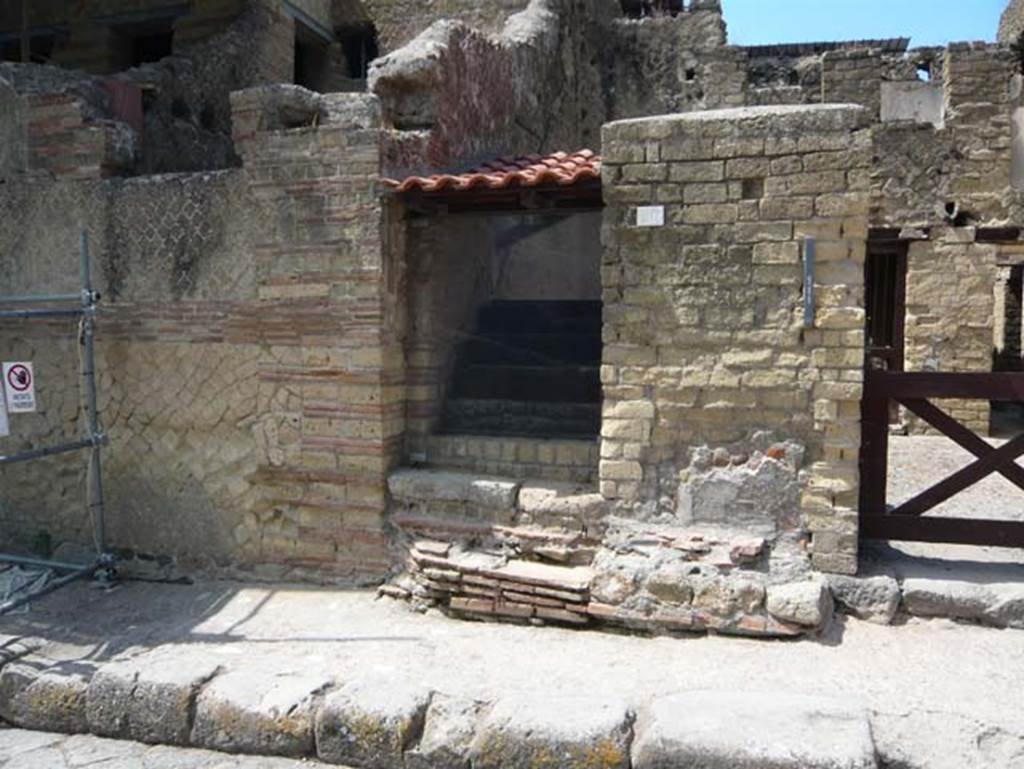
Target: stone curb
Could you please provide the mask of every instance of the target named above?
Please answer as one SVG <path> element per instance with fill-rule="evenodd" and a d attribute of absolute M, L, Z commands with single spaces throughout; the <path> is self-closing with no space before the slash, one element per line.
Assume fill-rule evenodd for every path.
<path fill-rule="evenodd" d="M 88 677 L 81 669 L 64 671 L 40 658 L 10 664 L 0 672 L 0 716 L 13 726 L 64 733 L 88 732 L 158 744 L 173 744 L 253 755 L 307 757 L 360 769 L 446 769 L 471 766 L 475 769 L 654 769 L 697 764 L 708 769 L 753 765 L 767 755 L 782 769 L 872 769 L 877 766 L 867 712 L 840 702 L 800 696 L 757 697 L 734 693 L 683 692 L 641 704 L 579 695 L 510 695 L 489 703 L 470 701 L 427 689 L 415 681 L 374 677 L 337 683 L 308 672 L 223 671 L 217 666 L 193 662 L 186 670 L 180 669 L 180 655 L 161 649 L 132 660 L 111 663 Z M 825 723 L 820 740 L 807 737 Z M 753 734 L 769 735 L 760 742 L 750 740 Z"/>

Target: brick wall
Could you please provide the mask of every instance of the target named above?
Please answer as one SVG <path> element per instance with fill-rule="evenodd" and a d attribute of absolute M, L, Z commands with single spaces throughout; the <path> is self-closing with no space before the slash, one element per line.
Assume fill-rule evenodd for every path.
<path fill-rule="evenodd" d="M 18 293 L 75 289 L 77 229 L 84 226 L 93 236 L 98 284 L 105 297 L 98 333 L 101 414 L 112 441 L 104 459 L 112 545 L 178 557 L 184 560 L 271 568 L 267 575 L 305 569 L 358 581 L 379 577 L 389 565 L 382 523 L 386 471 L 395 464 L 404 423 L 403 357 L 401 347 L 401 231 L 379 199 L 379 111 L 372 97 L 339 95 L 323 108 L 320 127 L 260 127 L 272 97 L 260 89 L 235 95 L 237 140 L 246 163 L 242 171 L 105 181 L 47 182 L 5 187 L 0 197 L 0 264 Z M 83 467 L 79 457 L 7 467 L 0 474 L 0 528 L 5 538 L 26 544 L 45 532 L 51 541 L 88 541 L 88 526 L 78 501 Z M 4 451 L 54 441 L 79 429 L 73 326 L 5 324 L 0 339 L 1 356 L 38 360 L 42 411 L 16 419 Z M 52 211 L 64 212 L 55 225 Z"/>
<path fill-rule="evenodd" d="M 254 482 L 264 489 L 265 503 L 253 513 L 261 558 L 360 578 L 383 573 L 388 566 L 387 543 L 382 528 L 387 473 L 398 461 L 404 421 L 404 382 L 398 297 L 400 244 L 384 240 L 395 229 L 387 224 L 377 188 L 380 169 L 380 116 L 375 98 L 359 95 L 329 97 L 344 117 L 315 128 L 252 130 L 266 110 L 266 88 L 233 94 L 235 139 L 253 195 L 277 214 L 268 238 L 255 246 L 261 311 L 273 319 L 257 374 L 267 446 Z"/>
<path fill-rule="evenodd" d="M 780 440 L 796 440 L 808 449 L 800 511 L 792 511 L 812 533 L 815 563 L 820 569 L 851 572 L 856 569 L 857 462 L 863 355 L 863 279 L 870 149 L 863 110 L 849 107 L 774 107 L 614 122 L 604 129 L 605 227 L 603 273 L 605 313 L 603 368 L 604 399 L 600 475 L 602 493 L 638 514 L 677 514 L 685 471 L 698 451 L 724 450 L 726 458 L 751 451 L 756 433 L 766 430 Z M 803 329 L 801 243 L 806 236 L 817 239 L 814 326 Z M 665 227 L 635 227 L 637 205 L 665 205 Z"/>

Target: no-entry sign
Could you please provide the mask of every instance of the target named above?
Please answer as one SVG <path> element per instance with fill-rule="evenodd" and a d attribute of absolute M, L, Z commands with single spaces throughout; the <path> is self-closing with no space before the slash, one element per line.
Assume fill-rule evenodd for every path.
<path fill-rule="evenodd" d="M 34 393 L 35 383 L 32 365 L 30 362 L 4 362 L 2 368 L 7 410 L 11 413 L 21 413 L 34 412 L 36 408 L 35 391 Z"/>

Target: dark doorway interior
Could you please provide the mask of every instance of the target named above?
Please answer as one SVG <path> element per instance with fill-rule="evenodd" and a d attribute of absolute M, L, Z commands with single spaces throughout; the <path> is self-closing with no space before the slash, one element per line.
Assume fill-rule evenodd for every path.
<path fill-rule="evenodd" d="M 866 335 L 865 342 L 865 368 L 869 371 L 903 372 L 905 363 L 906 282 L 908 242 L 897 240 L 868 240 L 865 267 Z M 900 420 L 899 406 L 894 400 L 890 405 L 889 418 L 890 424 L 898 424 Z"/>
<path fill-rule="evenodd" d="M 590 438 L 598 434 L 600 419 L 601 301 L 576 300 L 514 301 L 503 300 L 489 302 L 479 309 L 475 332 L 458 350 L 451 390 L 445 406 L 444 424 L 447 432 L 484 435 Z"/>
<path fill-rule="evenodd" d="M 866 328 L 865 353 L 865 365 L 869 370 L 904 371 L 904 340 L 906 305 L 906 278 L 908 245 L 906 241 L 868 241 L 865 270 Z"/>

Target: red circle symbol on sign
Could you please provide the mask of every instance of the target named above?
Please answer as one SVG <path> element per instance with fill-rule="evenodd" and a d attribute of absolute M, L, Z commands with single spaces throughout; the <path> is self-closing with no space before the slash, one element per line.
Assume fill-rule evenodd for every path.
<path fill-rule="evenodd" d="M 32 377 L 30 372 L 25 366 L 17 365 L 12 367 L 8 370 L 7 379 L 8 383 L 12 389 L 18 392 L 25 392 L 30 388 L 32 381 Z"/>

